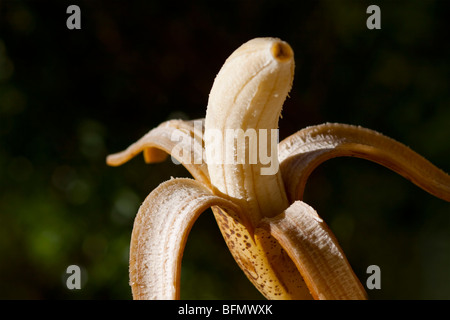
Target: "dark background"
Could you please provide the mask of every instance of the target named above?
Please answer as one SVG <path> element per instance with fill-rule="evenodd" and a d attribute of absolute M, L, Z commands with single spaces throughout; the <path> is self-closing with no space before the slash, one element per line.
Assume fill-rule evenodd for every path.
<path fill-rule="evenodd" d="M 172 176 L 189 176 L 187 171 L 169 160 L 160 164 L 146 165 L 141 156 L 118 168 L 106 167 L 105 155 L 122 150 L 158 124 L 170 118 L 204 118 L 209 90 L 216 74 L 229 54 L 248 39 L 261 36 L 276 36 L 289 42 L 295 51 L 296 74 L 290 98 L 286 101 L 280 126 L 280 139 L 306 126 L 329 122 L 356 124 L 379 131 L 409 146 L 445 171 L 450 171 L 450 29 L 448 21 L 450 1 L 257 1 L 193 1 L 188 4 L 169 1 L 0 1 L 0 299 L 131 299 L 128 281 L 128 250 L 134 217 L 139 205 L 152 189 Z M 373 263 L 381 267 L 381 289 L 367 292 L 372 299 L 450 299 L 450 204 L 431 196 L 384 167 L 359 159 L 342 158 L 329 161 L 314 172 L 307 186 L 305 201 L 314 207 L 334 231 L 363 285 L 367 279 L 366 268 Z M 262 299 L 232 259 L 211 214 L 208 210 L 193 227 L 183 260 L 181 297 L 193 299 Z M 68 290 L 65 285 L 66 269 L 71 263 L 83 267 L 82 290 Z M 67 30 L 66 7 L 75 3 L 81 8 L 82 30 Z M 372 3 L 381 7 L 382 30 L 368 30 L 366 9 Z"/>

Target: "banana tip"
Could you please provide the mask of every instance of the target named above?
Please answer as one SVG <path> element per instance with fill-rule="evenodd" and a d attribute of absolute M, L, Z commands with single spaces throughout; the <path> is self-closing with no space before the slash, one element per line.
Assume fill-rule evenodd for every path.
<path fill-rule="evenodd" d="M 278 41 L 273 44 L 273 45 L 271 49 L 271 52 L 274 58 L 280 62 L 287 62 L 291 60 L 292 60 L 294 54 L 292 49 L 289 44 L 283 41 Z"/>

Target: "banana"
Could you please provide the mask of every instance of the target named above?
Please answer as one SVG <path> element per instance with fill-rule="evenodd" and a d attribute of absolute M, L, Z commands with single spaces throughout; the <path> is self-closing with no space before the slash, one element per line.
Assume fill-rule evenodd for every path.
<path fill-rule="evenodd" d="M 107 157 L 107 164 L 114 166 L 120 165 L 142 152 L 147 163 L 162 162 L 169 154 L 186 167 L 195 179 L 173 179 L 160 185 L 150 193 L 141 206 L 134 223 L 130 247 L 130 282 L 134 299 L 178 299 L 180 295 L 179 281 L 183 251 L 190 230 L 198 216 L 207 209 L 211 208 L 224 239 L 232 255 L 247 277 L 267 299 L 366 299 L 367 295 L 333 233 L 313 208 L 301 201 L 307 179 L 315 168 L 326 160 L 341 156 L 355 156 L 382 164 L 407 178 L 426 191 L 446 201 L 450 201 L 450 176 L 401 143 L 368 129 L 340 124 L 327 124 L 306 128 L 278 143 L 278 122 L 283 104 L 292 86 L 295 65 L 293 49 L 285 42 L 276 38 L 256 38 L 245 43 L 230 55 L 217 75 L 208 100 L 206 118 L 192 121 L 171 120 L 161 124 L 125 150 Z"/>

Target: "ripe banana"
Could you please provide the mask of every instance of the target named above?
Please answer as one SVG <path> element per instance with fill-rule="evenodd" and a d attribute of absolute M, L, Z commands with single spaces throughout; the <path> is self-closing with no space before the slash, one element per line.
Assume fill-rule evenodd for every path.
<path fill-rule="evenodd" d="M 200 213 L 211 207 L 219 227 L 230 251 L 237 263 L 257 289 L 268 299 L 366 299 L 367 294 L 352 269 L 332 232 L 314 209 L 301 201 L 306 182 L 312 171 L 325 160 L 340 156 L 354 156 L 377 162 L 397 172 L 432 194 L 450 202 L 450 176 L 404 145 L 371 130 L 340 124 L 326 124 L 303 129 L 278 144 L 277 128 L 283 102 L 291 88 L 294 74 L 294 56 L 292 48 L 285 42 L 275 38 L 256 38 L 242 45 L 228 58 L 215 79 L 209 98 L 205 120 L 187 121 L 173 120 L 162 123 L 124 151 L 108 156 L 107 163 L 114 166 L 122 164 L 141 152 L 148 163 L 163 161 L 168 153 L 184 165 L 195 179 L 174 179 L 162 184 L 150 193 L 141 206 L 134 224 L 130 248 L 130 281 L 134 299 L 176 299 L 180 297 L 179 282 L 181 271 L 181 260 L 188 233 Z"/>

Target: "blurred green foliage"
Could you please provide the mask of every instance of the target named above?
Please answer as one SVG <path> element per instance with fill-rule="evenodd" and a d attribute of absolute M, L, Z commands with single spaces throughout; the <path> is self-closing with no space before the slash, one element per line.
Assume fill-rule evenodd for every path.
<path fill-rule="evenodd" d="M 288 41 L 295 51 L 297 65 L 294 86 L 285 106 L 280 124 L 281 139 L 305 126 L 328 122 L 352 123 L 377 130 L 406 144 L 446 171 L 450 171 L 450 29 L 448 23 L 450 1 L 376 1 L 247 1 L 174 3 L 170 1 L 33 1 L 8 0 L 0 2 L 0 299 L 131 299 L 128 283 L 128 248 L 135 213 L 146 195 L 160 183 L 174 176 L 190 176 L 185 169 L 170 162 L 146 166 L 140 156 L 122 167 L 110 168 L 105 165 L 106 155 L 123 149 L 161 122 L 171 118 L 199 118 L 204 116 L 209 91 L 215 76 L 227 56 L 243 42 L 258 36 L 276 36 Z M 360 279 L 365 284 L 367 266 L 376 263 L 382 270 L 382 289 L 368 292 L 372 299 L 450 299 L 450 207 L 448 203 L 430 196 L 399 176 L 380 166 L 357 159 L 335 159 L 324 164 L 310 177 L 305 200 L 321 214 L 335 233 Z M 183 260 L 182 281 L 182 298 L 203 299 L 258 299 L 263 298 L 250 284 L 231 258 L 209 210 L 199 220 L 192 230 Z M 68 290 L 65 285 L 66 269 L 72 263 L 83 268 L 83 286 L 81 290 Z M 366 29 L 366 7 L 371 4 L 379 4 L 382 14 L 382 30 Z M 66 9 L 69 4 L 80 5 L 82 17 L 82 30 L 68 30 Z"/>

